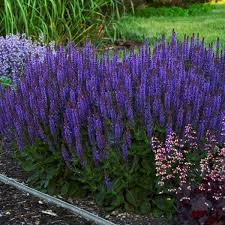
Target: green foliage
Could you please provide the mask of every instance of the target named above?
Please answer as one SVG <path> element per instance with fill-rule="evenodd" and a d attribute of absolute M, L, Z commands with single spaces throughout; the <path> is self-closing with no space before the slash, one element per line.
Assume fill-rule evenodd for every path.
<path fill-rule="evenodd" d="M 87 39 L 100 39 L 104 34 L 104 29 L 111 24 L 112 20 L 120 16 L 120 10 L 122 8 L 122 2 L 118 0 L 92 0 L 88 1 L 82 0 L 56 0 L 3 0 L 0 7 L 1 34 L 16 33 L 25 33 L 29 36 L 36 38 L 41 34 L 44 34 L 46 41 L 54 40 L 58 42 L 64 42 L 69 39 L 77 43 L 85 41 Z"/>
<path fill-rule="evenodd" d="M 34 187 L 50 194 L 59 194 L 65 196 L 72 196 L 83 197 L 88 195 L 92 195 L 98 205 L 104 207 L 106 211 L 111 211 L 119 208 L 129 211 L 135 211 L 144 214 L 148 214 L 152 213 L 156 216 L 160 216 L 164 215 L 170 218 L 174 211 L 174 200 L 167 194 L 159 194 L 159 190 L 157 184 L 158 180 L 155 174 L 154 154 L 150 149 L 149 142 L 144 131 L 137 129 L 132 132 L 132 144 L 129 150 L 127 161 L 123 161 L 121 154 L 117 149 L 106 149 L 107 154 L 106 159 L 102 160 L 98 166 L 94 165 L 91 154 L 87 145 L 85 160 L 81 164 L 74 154 L 72 157 L 72 162 L 67 168 L 59 151 L 50 152 L 45 145 L 39 143 L 30 148 L 26 148 L 21 152 L 16 152 L 16 158 L 24 170 L 32 174 L 27 181 Z M 107 188 L 105 181 L 106 175 L 111 183 L 111 189 Z"/>
<path fill-rule="evenodd" d="M 210 0 L 148 0 L 148 2 L 156 6 L 185 6 L 198 3 L 204 3 L 212 1 Z"/>
<path fill-rule="evenodd" d="M 207 4 L 194 4 L 189 7 L 185 8 L 177 7 L 159 7 L 161 8 L 148 7 L 142 10 L 138 10 L 135 12 L 135 16 L 142 17 L 147 17 L 145 18 L 156 16 L 195 16 L 207 14 L 211 12 L 215 8 L 213 5 Z"/>
<path fill-rule="evenodd" d="M 78 177 L 72 175 L 79 175 L 79 170 L 77 173 L 73 174 L 71 170 L 68 169 L 63 161 L 59 152 L 58 151 L 50 152 L 47 148 L 47 146 L 41 143 L 37 143 L 37 144 L 31 147 L 27 147 L 21 152 L 16 151 L 14 156 L 24 170 L 30 175 L 27 181 L 39 190 L 51 194 L 58 194 L 65 195 L 69 194 L 71 196 L 81 196 L 85 194 L 85 190 L 82 189 L 82 183 L 78 184 Z"/>
<path fill-rule="evenodd" d="M 12 83 L 11 79 L 5 76 L 0 76 L 0 83 L 3 88 L 6 88 L 11 86 L 12 84 Z"/>

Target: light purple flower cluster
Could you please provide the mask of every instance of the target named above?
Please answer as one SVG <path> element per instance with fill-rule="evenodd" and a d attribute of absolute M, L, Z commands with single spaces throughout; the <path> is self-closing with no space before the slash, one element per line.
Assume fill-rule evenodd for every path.
<path fill-rule="evenodd" d="M 138 126 L 146 131 L 148 137 L 150 141 L 155 127 L 165 127 L 169 133 L 172 130 L 181 135 L 185 133 L 185 126 L 191 123 L 197 132 L 198 139 L 202 139 L 207 129 L 216 132 L 220 132 L 222 126 L 221 122 L 225 115 L 225 78 L 224 74 L 225 66 L 225 51 L 213 53 L 213 47 L 205 48 L 204 42 L 193 36 L 190 41 L 186 36 L 181 43 L 176 40 L 176 36 L 174 32 L 168 45 L 163 37 L 161 43 L 156 43 L 154 49 L 150 51 L 149 46 L 145 43 L 137 54 L 132 50 L 127 58 L 125 53 L 120 61 L 116 52 L 111 59 L 107 52 L 98 58 L 95 48 L 87 44 L 83 50 L 69 45 L 67 50 L 60 48 L 55 53 L 47 52 L 44 62 L 38 59 L 31 59 L 26 66 L 24 75 L 17 87 L 16 91 L 6 90 L 0 99 L 0 131 L 5 135 L 16 140 L 21 150 L 25 145 L 29 145 L 41 140 L 48 144 L 50 150 L 59 149 L 63 151 L 64 158 L 68 158 L 65 149 L 75 151 L 80 161 L 85 160 L 85 151 L 91 151 L 96 164 L 107 156 L 107 149 L 112 148 L 120 152 L 122 157 L 126 160 L 132 140 L 132 131 Z"/>
<path fill-rule="evenodd" d="M 34 42 L 30 39 L 27 39 L 25 35 L 14 35 L 10 34 L 12 35 L 8 35 L 5 37 L 1 36 L 0 39 L 0 76 L 6 76 L 10 78 L 15 74 L 17 76 L 21 76 L 22 70 L 23 72 L 24 65 L 27 60 L 29 56 L 33 59 L 37 57 L 44 59 L 43 58 L 46 53 L 47 49 L 47 47 L 42 43 L 38 42 Z"/>

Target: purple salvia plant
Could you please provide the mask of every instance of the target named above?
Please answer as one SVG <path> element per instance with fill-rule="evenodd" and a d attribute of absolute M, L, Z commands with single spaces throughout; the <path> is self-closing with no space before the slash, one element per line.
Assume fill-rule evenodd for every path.
<path fill-rule="evenodd" d="M 186 36 L 182 42 L 176 41 L 176 36 L 174 32 L 168 45 L 163 37 L 161 42 L 156 43 L 153 51 L 149 51 L 149 46 L 145 43 L 138 53 L 131 51 L 127 58 L 124 54 L 121 62 L 115 52 L 111 60 L 107 52 L 98 58 L 94 47 L 87 44 L 84 50 L 74 47 L 70 44 L 68 51 L 61 48 L 53 52 L 47 50 L 44 58 L 36 57 L 31 57 L 25 67 L 24 74 L 18 83 L 16 90 L 10 89 L 0 91 L 0 133 L 12 140 L 16 140 L 21 149 L 25 146 L 40 141 L 49 144 L 49 148 L 61 148 L 62 143 L 68 151 L 74 151 L 80 160 L 85 160 L 86 149 L 92 149 L 93 157 L 95 161 L 107 156 L 107 149 L 119 149 L 123 158 L 127 158 L 131 142 L 130 131 L 137 126 L 141 129 L 145 130 L 149 141 L 154 133 L 154 128 L 158 126 L 165 128 L 167 133 L 176 132 L 183 138 L 185 133 L 185 128 L 190 122 L 196 131 L 198 141 L 205 137 L 207 130 L 211 130 L 215 134 L 216 138 L 220 136 L 221 120 L 225 115 L 225 79 L 224 75 L 225 61 L 225 53 L 214 56 L 212 46 L 208 48 L 194 36 L 190 39 Z"/>

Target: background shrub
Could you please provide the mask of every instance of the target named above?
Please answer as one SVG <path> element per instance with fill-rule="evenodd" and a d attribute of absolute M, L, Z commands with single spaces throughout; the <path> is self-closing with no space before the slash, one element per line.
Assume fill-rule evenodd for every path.
<path fill-rule="evenodd" d="M 198 4 L 194 4 L 186 8 L 176 7 L 177 6 L 171 7 L 163 7 L 157 8 L 151 7 L 147 7 L 144 9 L 135 11 L 135 16 L 142 17 L 146 17 L 146 18 L 154 16 L 169 16 L 173 17 L 180 16 L 201 16 L 210 12 L 215 8 L 213 5 L 207 4 L 202 5 Z"/>
<path fill-rule="evenodd" d="M 210 0 L 148 0 L 149 3 L 157 6 L 185 6 L 197 3 L 204 3 L 212 1 Z"/>

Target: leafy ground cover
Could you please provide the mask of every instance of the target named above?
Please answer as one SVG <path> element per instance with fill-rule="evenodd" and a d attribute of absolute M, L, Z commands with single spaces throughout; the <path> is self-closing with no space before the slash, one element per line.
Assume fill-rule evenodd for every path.
<path fill-rule="evenodd" d="M 222 47 L 225 47 L 225 37 L 224 33 L 225 27 L 225 5 L 221 4 L 216 4 L 214 9 L 206 14 L 201 15 L 201 13 L 197 15 L 193 16 L 189 15 L 176 16 L 176 12 L 172 12 L 172 16 L 150 16 L 149 18 L 145 17 L 126 16 L 122 18 L 119 22 L 118 31 L 124 39 L 142 41 L 146 38 L 149 39 L 152 44 L 161 37 L 162 34 L 166 34 L 168 36 L 173 28 L 177 31 L 178 39 L 182 39 L 183 35 L 186 34 L 190 36 L 194 33 L 199 33 L 201 37 L 204 37 L 206 44 L 208 44 L 215 41 L 217 37 L 220 37 Z M 143 15 L 147 15 L 145 14 L 148 9 L 143 10 Z M 142 11 L 139 11 L 140 16 Z M 168 13 L 168 11 L 165 12 Z"/>

